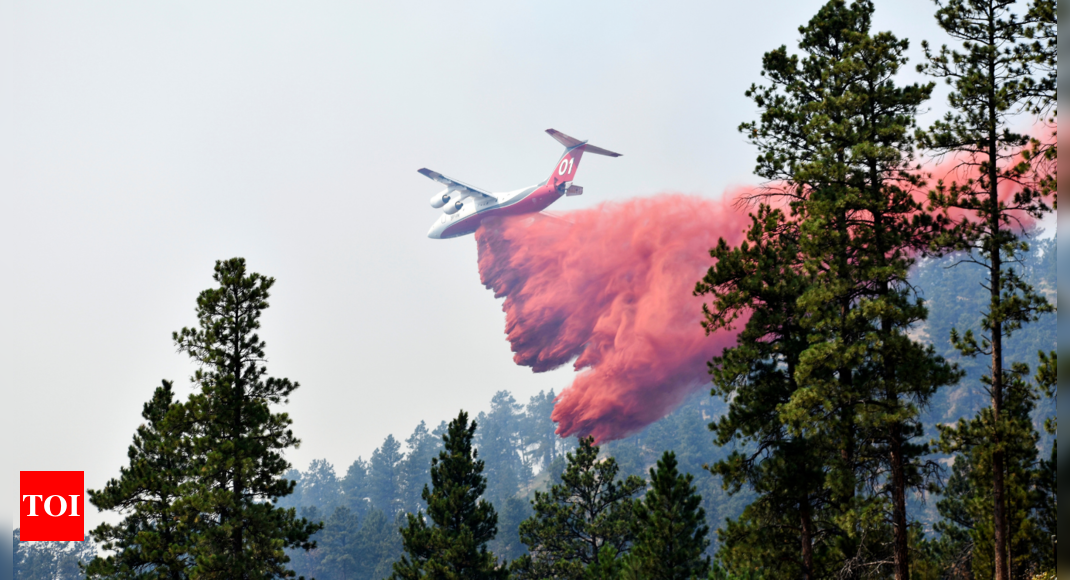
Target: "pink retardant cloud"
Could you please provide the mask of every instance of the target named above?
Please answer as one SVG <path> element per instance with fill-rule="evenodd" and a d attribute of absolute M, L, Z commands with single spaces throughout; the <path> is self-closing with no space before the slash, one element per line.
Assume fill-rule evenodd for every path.
<path fill-rule="evenodd" d="M 481 281 L 499 297 L 505 296 L 506 332 L 517 362 L 540 373 L 571 362 L 580 373 L 558 399 L 552 416 L 560 435 L 593 435 L 599 442 L 624 437 L 663 417 L 708 380 L 706 361 L 735 342 L 735 333 L 722 331 L 708 338 L 700 325 L 702 300 L 691 292 L 711 263 L 708 252 L 722 236 L 731 244 L 739 244 L 750 219 L 732 206 L 733 194 L 716 200 L 680 195 L 660 195 L 601 205 L 565 214 L 559 219 L 540 215 L 511 217 L 487 223 L 476 233 Z"/>

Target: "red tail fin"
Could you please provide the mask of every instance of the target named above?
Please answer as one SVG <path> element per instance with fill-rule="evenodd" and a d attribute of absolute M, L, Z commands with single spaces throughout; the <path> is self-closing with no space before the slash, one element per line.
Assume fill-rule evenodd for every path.
<path fill-rule="evenodd" d="M 566 182 L 572 182 L 586 145 L 582 144 L 574 148 L 567 150 L 558 162 L 546 183 L 556 187 L 562 187 Z"/>

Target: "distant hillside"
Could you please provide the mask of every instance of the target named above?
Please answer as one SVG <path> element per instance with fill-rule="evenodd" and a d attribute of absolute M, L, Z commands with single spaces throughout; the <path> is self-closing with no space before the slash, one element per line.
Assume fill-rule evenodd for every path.
<path fill-rule="evenodd" d="M 937 394 L 923 420 L 927 426 L 956 421 L 959 417 L 972 415 L 991 402 L 981 386 L 981 377 L 989 372 L 988 361 L 981 359 L 965 359 L 954 350 L 949 339 L 951 328 L 978 330 L 982 312 L 988 305 L 988 294 L 983 285 L 982 269 L 960 261 L 960 256 L 951 256 L 936 260 L 922 260 L 911 278 L 929 309 L 929 320 L 919 331 L 919 337 L 934 345 L 939 353 L 960 365 L 968 373 L 958 386 L 944 389 Z M 1017 361 L 1025 362 L 1032 369 L 1036 368 L 1038 350 L 1048 351 L 1056 349 L 1057 339 L 1056 314 L 1042 315 L 1038 322 L 1026 326 L 1004 342 L 1006 364 Z M 1057 299 L 1056 237 L 1033 242 L 1030 251 L 1019 266 L 1025 280 L 1044 293 L 1053 304 Z M 1038 410 L 1038 416 L 1050 416 L 1056 411 L 1051 403 L 1043 402 Z M 1050 449 L 1050 438 L 1043 441 L 1044 449 Z"/>

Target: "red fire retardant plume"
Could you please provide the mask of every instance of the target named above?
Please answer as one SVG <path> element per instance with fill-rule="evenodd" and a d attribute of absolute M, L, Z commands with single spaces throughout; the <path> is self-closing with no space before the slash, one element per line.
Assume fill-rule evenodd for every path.
<path fill-rule="evenodd" d="M 706 361 L 735 343 L 736 331 L 720 331 L 707 338 L 700 325 L 702 299 L 692 296 L 692 289 L 711 264 L 708 252 L 722 236 L 731 247 L 739 244 L 749 223 L 748 211 L 734 208 L 732 203 L 744 190 L 726 192 L 718 201 L 683 195 L 662 195 L 602 205 L 565 214 L 560 218 L 532 215 L 486 220 L 476 233 L 481 281 L 499 297 L 505 297 L 506 331 L 516 362 L 541 373 L 571 362 L 580 375 L 558 397 L 552 416 L 560 436 L 591 435 L 599 441 L 619 439 L 637 431 L 670 413 L 687 396 L 709 382 Z M 952 156 L 925 169 L 931 173 L 930 188 L 940 179 L 963 182 L 969 172 Z M 1007 182 L 1000 187 L 1000 199 L 1010 203 L 1018 187 Z M 1035 220 L 1023 214 L 1012 227 L 1032 228 Z M 950 218 L 976 220 L 974 213 L 951 210 Z M 915 193 L 923 201 L 928 187 Z"/>
<path fill-rule="evenodd" d="M 569 212 L 561 220 L 540 215 L 503 218 L 485 223 L 476 233 L 481 281 L 499 297 L 505 297 L 506 331 L 517 363 L 542 373 L 572 361 L 579 374 L 557 400 L 552 416 L 560 435 L 592 435 L 600 442 L 624 437 L 667 415 L 686 397 L 709 382 L 706 361 L 735 342 L 735 332 L 722 331 L 708 337 L 700 325 L 702 300 L 691 293 L 711 263 L 708 252 L 722 236 L 731 246 L 740 243 L 749 221 L 746 212 L 732 208 L 733 193 L 727 192 L 719 201 L 681 195 L 663 195 L 602 204 L 591 209 Z"/>

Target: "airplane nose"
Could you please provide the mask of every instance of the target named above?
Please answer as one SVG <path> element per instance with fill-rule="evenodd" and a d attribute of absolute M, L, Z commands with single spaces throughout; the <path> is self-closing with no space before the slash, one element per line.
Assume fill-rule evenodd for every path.
<path fill-rule="evenodd" d="M 428 237 L 432 239 L 441 239 L 441 232 L 438 231 L 439 227 L 438 224 L 434 224 L 428 232 Z"/>

